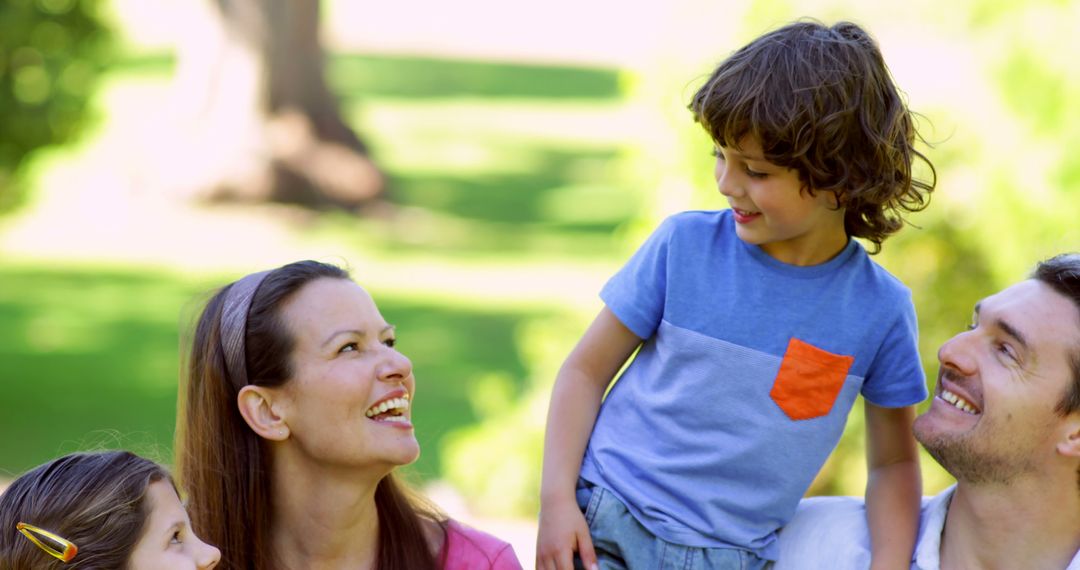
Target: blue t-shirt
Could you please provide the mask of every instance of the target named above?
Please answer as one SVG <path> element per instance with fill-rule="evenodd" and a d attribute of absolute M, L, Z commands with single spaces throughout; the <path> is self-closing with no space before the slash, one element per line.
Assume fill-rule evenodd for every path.
<path fill-rule="evenodd" d="M 776 559 L 776 531 L 792 517 L 796 506 L 841 435 L 857 394 L 880 407 L 901 407 L 921 402 L 928 394 L 917 350 L 916 317 L 908 289 L 874 262 L 854 239 L 832 260 L 809 268 L 785 264 L 737 237 L 730 211 L 689 211 L 668 218 L 603 289 L 600 296 L 622 323 L 646 342 L 604 399 L 582 463 L 581 477 L 614 492 L 649 531 L 668 542 L 697 547 L 747 549 L 766 559 Z"/>

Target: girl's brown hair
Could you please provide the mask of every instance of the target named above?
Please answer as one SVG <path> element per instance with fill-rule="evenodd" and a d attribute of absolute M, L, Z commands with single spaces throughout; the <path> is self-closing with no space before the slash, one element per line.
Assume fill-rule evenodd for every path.
<path fill-rule="evenodd" d="M 153 482 L 170 479 L 168 473 L 156 463 L 125 451 L 73 453 L 39 466 L 16 479 L 0 497 L 0 570 L 97 570 L 125 568 L 129 558 L 143 532 L 150 508 L 145 498 L 148 486 Z M 53 533 L 75 544 L 78 549 L 76 556 L 68 563 L 52 557 L 16 530 L 19 521 Z"/>
<path fill-rule="evenodd" d="M 762 35 L 724 60 L 695 94 L 689 106 L 695 117 L 718 145 L 736 147 L 747 134 L 760 141 L 766 161 L 796 170 L 808 191 L 833 191 L 845 211 L 845 230 L 849 236 L 864 238 L 872 243 L 871 254 L 879 251 L 883 240 L 903 227 L 902 213 L 925 209 L 936 182 L 936 173 L 928 158 L 914 148 L 918 133 L 913 118 L 893 80 L 875 41 L 863 28 L 846 21 L 827 27 L 816 21 L 799 21 Z M 913 163 L 922 161 L 930 171 L 928 181 L 912 177 Z"/>
<path fill-rule="evenodd" d="M 271 496 L 272 476 L 268 443 L 252 431 L 241 416 L 237 404 L 238 390 L 228 372 L 220 334 L 220 322 L 229 290 L 235 283 L 221 289 L 208 301 L 195 326 L 185 378 L 181 388 L 177 430 L 177 472 L 181 487 L 188 493 L 188 508 L 194 529 L 209 542 L 221 548 L 222 558 L 218 568 L 223 570 L 270 569 L 275 567 L 270 534 L 273 517 Z M 280 312 L 286 301 L 309 282 L 319 278 L 349 279 L 348 273 L 339 267 L 313 261 L 300 261 L 270 271 L 256 290 L 247 314 L 244 350 L 248 382 L 262 386 L 281 386 L 293 376 L 291 357 L 295 342 Z M 377 485 L 375 497 L 379 520 L 378 565 L 379 570 L 435 569 L 437 564 L 424 530 L 424 519 L 441 523 L 441 517 L 413 500 L 390 474 Z"/>

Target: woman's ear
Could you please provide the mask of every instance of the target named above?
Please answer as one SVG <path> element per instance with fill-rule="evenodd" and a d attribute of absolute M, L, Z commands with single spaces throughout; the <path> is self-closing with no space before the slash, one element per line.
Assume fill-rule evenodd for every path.
<path fill-rule="evenodd" d="M 237 399 L 239 411 L 247 424 L 259 436 L 272 441 L 283 441 L 289 437 L 289 429 L 284 419 L 278 412 L 283 396 L 279 391 L 263 386 L 247 385 L 240 390 Z"/>

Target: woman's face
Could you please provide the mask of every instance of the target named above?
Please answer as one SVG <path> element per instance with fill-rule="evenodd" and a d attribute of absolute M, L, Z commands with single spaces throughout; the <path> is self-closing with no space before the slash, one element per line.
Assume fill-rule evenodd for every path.
<path fill-rule="evenodd" d="M 385 321 L 367 292 L 349 279 L 319 278 L 303 286 L 282 308 L 283 321 L 295 339 L 291 360 L 293 375 L 283 386 L 274 406 L 288 427 L 290 441 L 300 447 L 303 456 L 327 465 L 374 466 L 387 470 L 416 461 L 420 449 L 410 419 L 415 384 L 410 361 L 395 349 L 395 331 Z"/>
<path fill-rule="evenodd" d="M 221 557 L 218 549 L 201 541 L 192 531 L 189 518 L 171 483 L 161 479 L 148 485 L 146 500 L 151 509 L 142 534 L 127 564 L 130 570 L 200 570 L 214 568 Z"/>

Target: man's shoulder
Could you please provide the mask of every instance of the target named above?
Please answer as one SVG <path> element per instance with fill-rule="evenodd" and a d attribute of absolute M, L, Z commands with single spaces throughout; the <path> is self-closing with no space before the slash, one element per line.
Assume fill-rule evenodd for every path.
<path fill-rule="evenodd" d="M 863 570 L 870 565 L 870 539 L 866 516 L 865 502 L 862 497 L 831 496 L 809 498 L 801 500 L 793 518 L 779 533 L 779 558 L 774 570 Z M 940 533 L 954 487 L 950 487 L 937 495 L 922 497 L 920 522 L 915 555 L 928 563 L 924 567 L 935 567 Z"/>
<path fill-rule="evenodd" d="M 869 537 L 864 500 L 860 497 L 831 496 L 807 498 L 801 501 L 793 518 L 779 533 L 779 557 L 774 570 L 820 570 L 866 569 L 870 562 Z"/>

